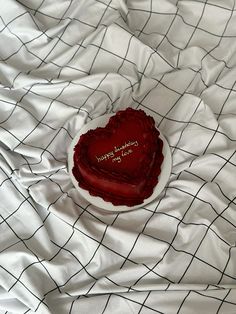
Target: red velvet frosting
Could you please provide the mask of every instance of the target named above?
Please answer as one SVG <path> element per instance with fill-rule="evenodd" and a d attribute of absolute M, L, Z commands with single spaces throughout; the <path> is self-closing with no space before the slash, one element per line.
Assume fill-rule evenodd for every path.
<path fill-rule="evenodd" d="M 104 128 L 99 127 L 84 134 L 80 138 L 74 149 L 74 165 L 72 171 L 80 187 L 86 190 L 93 196 L 98 196 L 114 205 L 121 205 L 132 206 L 140 204 L 153 193 L 154 188 L 158 182 L 158 177 L 160 173 L 163 156 L 162 151 L 163 143 L 159 136 L 159 132 L 155 127 L 155 121 L 142 110 L 137 110 L 130 108 L 126 108 L 128 109 L 119 111 L 112 117 Z"/>

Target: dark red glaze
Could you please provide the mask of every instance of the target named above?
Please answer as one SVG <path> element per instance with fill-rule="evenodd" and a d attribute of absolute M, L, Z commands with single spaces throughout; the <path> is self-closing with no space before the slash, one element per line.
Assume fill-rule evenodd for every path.
<path fill-rule="evenodd" d="M 74 149 L 74 166 L 72 171 L 80 187 L 88 191 L 92 196 L 98 196 L 114 205 L 121 205 L 132 206 L 142 204 L 145 199 L 152 195 L 154 188 L 158 182 L 158 178 L 163 160 L 163 156 L 162 151 L 163 143 L 159 136 L 159 132 L 155 127 L 155 122 L 153 118 L 146 115 L 144 111 L 129 108 L 119 111 L 115 115 L 111 117 L 107 125 L 103 128 L 99 127 L 84 134 L 80 138 Z"/>

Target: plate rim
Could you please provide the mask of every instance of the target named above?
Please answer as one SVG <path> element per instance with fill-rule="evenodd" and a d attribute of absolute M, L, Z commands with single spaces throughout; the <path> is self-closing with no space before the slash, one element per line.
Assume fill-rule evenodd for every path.
<path fill-rule="evenodd" d="M 99 127 L 104 127 L 108 122 L 110 117 L 116 114 L 110 113 L 108 113 L 110 114 L 105 114 L 94 119 L 83 125 L 81 129 L 77 132 L 70 145 L 68 151 L 68 171 L 73 184 L 76 189 L 82 197 L 92 205 L 101 209 L 111 212 L 122 212 L 129 211 L 143 207 L 153 201 L 158 197 L 165 187 L 169 179 L 171 171 L 172 165 L 172 160 L 171 151 L 167 140 L 159 129 L 156 127 L 160 134 L 160 138 L 162 139 L 163 143 L 163 147 L 162 152 L 164 156 L 164 159 L 161 166 L 161 172 L 159 176 L 158 182 L 154 188 L 152 195 L 145 199 L 144 199 L 143 203 L 134 206 L 118 205 L 114 205 L 110 202 L 104 200 L 99 196 L 95 196 L 91 195 L 88 191 L 80 187 L 72 172 L 72 169 L 74 164 L 73 160 L 74 152 L 74 148 L 78 141 L 81 135 L 92 129 Z"/>

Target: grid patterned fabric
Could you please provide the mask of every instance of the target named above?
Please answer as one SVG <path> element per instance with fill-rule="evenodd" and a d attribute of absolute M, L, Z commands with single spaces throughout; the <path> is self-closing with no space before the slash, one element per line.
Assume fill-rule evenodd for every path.
<path fill-rule="evenodd" d="M 0 0 L 0 304 L 0 314 L 22 313 L 60 314 L 236 314 L 236 62 L 236 0 L 67 0 Z M 154 202 L 138 210 L 121 213 L 115 212 L 105 213 L 83 199 L 72 185 L 67 168 L 67 152 L 73 138 L 84 124 L 99 116 L 129 107 L 142 109 L 153 116 L 170 145 L 173 159 L 172 171 L 166 187 Z"/>

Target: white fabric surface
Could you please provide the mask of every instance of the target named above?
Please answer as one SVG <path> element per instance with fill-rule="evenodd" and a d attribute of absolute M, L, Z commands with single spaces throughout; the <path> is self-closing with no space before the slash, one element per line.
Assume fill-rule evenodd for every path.
<path fill-rule="evenodd" d="M 236 153 L 236 16 L 235 1 L 231 0 L 161 0 L 55 0 L 0 0 L 0 253 L 0 313 L 85 314 L 173 313 L 188 314 L 236 314 Z M 142 109 L 154 117 L 170 145 L 173 159 L 172 173 L 165 189 L 156 200 L 144 208 L 124 213 L 105 213 L 83 200 L 71 183 L 67 169 L 67 151 L 72 139 L 84 124 L 106 113 L 115 112 L 128 106 Z"/>

